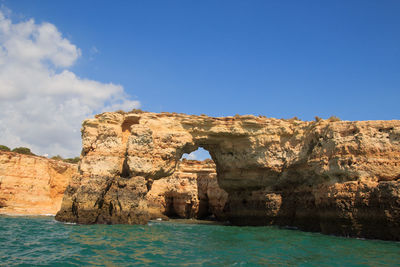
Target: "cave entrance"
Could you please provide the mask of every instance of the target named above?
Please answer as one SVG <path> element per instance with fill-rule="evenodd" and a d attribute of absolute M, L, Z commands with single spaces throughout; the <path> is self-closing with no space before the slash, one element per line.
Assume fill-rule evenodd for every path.
<path fill-rule="evenodd" d="M 175 209 L 174 204 L 174 197 L 170 195 L 166 195 L 165 198 L 165 215 L 170 218 L 177 218 L 179 217 Z"/>
<path fill-rule="evenodd" d="M 219 186 L 217 178 L 216 165 L 212 159 L 208 151 L 201 148 L 189 154 L 183 154 L 177 164 L 174 172 L 170 175 L 154 181 L 146 197 L 151 216 L 158 218 L 164 216 L 170 218 L 196 219 L 225 221 L 224 208 L 228 200 L 228 194 L 222 189 Z"/>
<path fill-rule="evenodd" d="M 174 187 L 174 192 L 169 193 L 165 200 L 166 206 L 166 215 L 169 217 L 205 219 L 211 219 L 214 217 L 213 210 L 213 206 L 210 202 L 210 194 L 213 195 L 213 190 L 210 186 L 217 184 L 217 181 L 215 164 L 208 151 L 200 147 L 195 151 L 183 154 L 177 165 L 174 175 L 177 186 Z"/>

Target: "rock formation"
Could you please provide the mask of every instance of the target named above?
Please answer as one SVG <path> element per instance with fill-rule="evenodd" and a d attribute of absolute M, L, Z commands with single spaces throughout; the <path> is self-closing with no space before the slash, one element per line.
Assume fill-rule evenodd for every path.
<path fill-rule="evenodd" d="M 196 218 L 200 219 L 209 217 L 213 215 L 221 220 L 225 219 L 223 213 L 223 209 L 226 203 L 228 195 L 224 190 L 220 189 L 217 182 L 215 166 L 212 160 L 199 161 L 193 160 L 184 160 L 177 163 L 176 171 L 170 176 L 154 181 L 149 191 L 146 196 L 149 212 L 152 218 L 178 217 L 179 218 Z"/>
<path fill-rule="evenodd" d="M 333 234 L 395 240 L 400 240 L 400 121 L 343 121 L 323 120 L 308 122 L 297 120 L 282 120 L 251 115 L 219 118 L 171 113 L 146 113 L 105 113 L 84 121 L 82 130 L 83 146 L 79 181 L 67 188 L 62 207 L 56 218 L 63 221 L 72 221 L 84 223 L 145 223 L 150 216 L 146 197 L 154 181 L 173 175 L 182 154 L 194 151 L 199 147 L 208 150 L 216 166 L 218 184 L 229 195 L 220 217 L 226 218 L 234 225 L 267 225 L 272 224 L 292 226 L 307 230 Z"/>
<path fill-rule="evenodd" d="M 65 221 L 80 223 L 144 223 L 151 219 L 175 217 L 180 218 L 205 218 L 211 216 L 215 216 L 220 219 L 225 219 L 223 212 L 227 199 L 227 193 L 218 186 L 216 175 L 215 165 L 211 160 L 199 161 L 183 159 L 177 163 L 176 171 L 171 175 L 151 182 L 151 189 L 144 179 L 137 177 L 130 179 L 122 177 L 104 177 L 98 176 L 87 179 L 76 175 L 65 192 L 65 197 L 62 208 L 57 215 L 57 219 Z M 125 211 L 136 211 L 127 215 Z"/>
<path fill-rule="evenodd" d="M 37 215 L 50 214 L 55 215 L 60 208 L 64 191 L 73 175 L 77 175 L 77 165 L 49 159 L 43 157 L 0 151 L 0 214 L 23 215 Z"/>

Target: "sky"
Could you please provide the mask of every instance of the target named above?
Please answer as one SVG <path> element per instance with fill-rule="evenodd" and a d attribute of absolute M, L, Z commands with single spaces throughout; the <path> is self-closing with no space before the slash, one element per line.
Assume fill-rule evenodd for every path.
<path fill-rule="evenodd" d="M 216 116 L 251 114 L 277 118 L 291 118 L 295 116 L 304 120 L 313 120 L 315 116 L 326 118 L 334 115 L 344 120 L 381 120 L 400 119 L 398 104 L 400 96 L 400 1 L 378 0 L 294 1 L 237 1 L 233 0 L 175 1 L 46 1 L 0 0 L 0 143 L 11 147 L 28 146 L 35 153 L 70 157 L 80 155 L 80 127 L 82 120 L 100 112 L 122 109 L 128 111 L 134 108 L 155 112 L 163 111 Z"/>

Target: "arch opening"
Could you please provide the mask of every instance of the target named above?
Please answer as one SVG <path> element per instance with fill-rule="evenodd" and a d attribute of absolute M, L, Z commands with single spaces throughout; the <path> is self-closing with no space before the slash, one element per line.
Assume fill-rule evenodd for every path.
<path fill-rule="evenodd" d="M 170 218 L 210 220 L 225 220 L 222 215 L 223 210 L 227 199 L 227 193 L 219 187 L 217 179 L 216 165 L 208 151 L 199 146 L 196 150 L 189 153 L 184 153 L 176 165 L 175 171 L 172 175 L 154 181 L 150 190 L 147 195 L 148 205 L 154 210 L 161 207 L 160 211 L 160 215 Z"/>
<path fill-rule="evenodd" d="M 198 149 L 190 153 L 184 153 L 181 158 L 182 161 L 182 159 L 193 160 L 197 160 L 201 161 L 209 159 L 211 160 L 211 156 L 209 152 L 202 147 L 198 147 Z"/>

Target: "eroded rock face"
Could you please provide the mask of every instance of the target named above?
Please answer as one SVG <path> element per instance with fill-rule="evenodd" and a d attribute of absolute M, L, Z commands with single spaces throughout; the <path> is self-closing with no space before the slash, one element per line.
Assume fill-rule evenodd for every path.
<path fill-rule="evenodd" d="M 62 208 L 55 218 L 59 220 L 85 224 L 100 223 L 111 224 L 115 223 L 138 224 L 145 223 L 150 219 L 175 217 L 180 218 L 205 218 L 211 216 L 224 219 L 223 212 L 228 196 L 226 192 L 219 188 L 216 177 L 215 164 L 210 160 L 202 161 L 184 160 L 178 162 L 176 170 L 173 174 L 155 181 L 150 184 L 143 177 L 137 176 L 130 178 L 106 176 L 94 176 L 90 177 L 76 176 L 66 190 Z"/>
<path fill-rule="evenodd" d="M 189 153 L 201 147 L 209 151 L 216 165 L 218 185 L 229 194 L 223 213 L 234 224 L 245 225 L 263 225 L 274 224 L 295 226 L 308 230 L 321 231 L 325 233 L 399 240 L 400 205 L 399 190 L 400 164 L 400 121 L 331 121 L 305 122 L 297 120 L 281 120 L 249 115 L 219 118 L 166 113 L 127 113 L 104 113 L 84 122 L 82 131 L 83 143 L 82 160 L 80 164 L 82 184 L 97 183 L 103 188 L 98 193 L 84 192 L 85 185 L 77 188 L 87 195 L 102 195 L 108 184 L 101 182 L 109 177 L 114 181 L 136 179 L 136 185 L 144 189 L 132 201 L 137 204 L 130 206 L 131 214 L 142 214 L 143 210 L 138 203 L 145 199 L 153 181 L 172 175 L 183 153 Z M 76 217 L 72 211 L 62 209 L 69 221 Z M 69 203 L 72 195 L 66 195 L 63 203 Z M 76 212 L 83 212 L 84 206 L 75 207 Z M 125 222 L 122 218 L 107 222 Z M 380 226 L 373 231 L 372 224 Z M 104 208 L 99 206 L 91 209 L 100 210 Z M 120 190 L 117 186 L 115 190 L 117 196 Z M 390 231 L 380 230 L 389 227 Z"/>
<path fill-rule="evenodd" d="M 146 222 L 150 219 L 145 198 L 147 191 L 145 178 L 139 176 L 130 178 L 107 176 L 93 176 L 89 177 L 83 176 L 76 176 L 68 186 L 65 191 L 61 209 L 56 216 L 56 220 L 84 224 L 92 224 L 96 223 L 107 224 L 142 224 Z"/>
<path fill-rule="evenodd" d="M 41 157 L 0 151 L 0 214 L 23 215 L 37 215 L 50 214 L 54 215 L 60 209 L 64 191 L 72 177 L 78 174 L 77 165 L 49 159 Z"/>
<path fill-rule="evenodd" d="M 195 218 L 200 219 L 214 216 L 221 220 L 225 219 L 223 210 L 225 206 L 228 196 L 226 192 L 218 186 L 216 174 L 215 165 L 212 160 L 199 161 L 193 160 L 184 160 L 177 163 L 176 171 L 170 176 L 154 181 L 146 197 L 148 204 L 148 209 L 152 218 L 174 217 L 185 218 Z"/>

